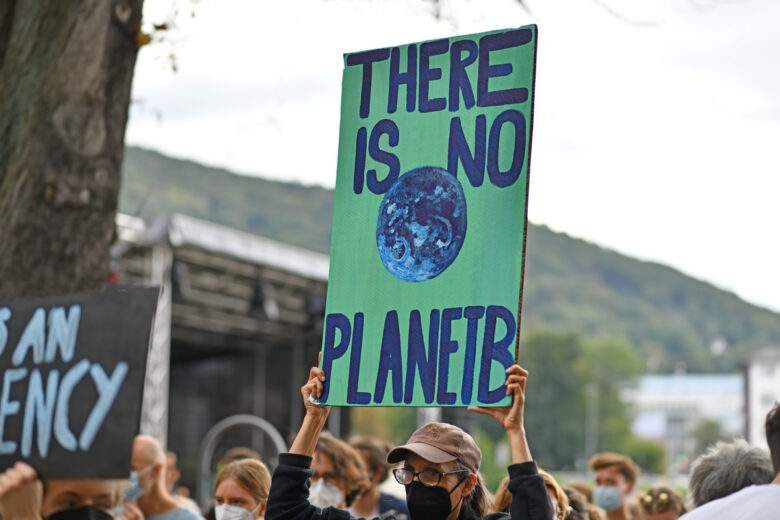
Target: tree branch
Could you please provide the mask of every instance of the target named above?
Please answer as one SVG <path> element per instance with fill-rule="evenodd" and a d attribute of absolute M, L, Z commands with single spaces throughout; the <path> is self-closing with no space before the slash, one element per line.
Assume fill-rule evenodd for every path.
<path fill-rule="evenodd" d="M 627 17 L 607 3 L 605 0 L 590 0 L 614 17 L 623 22 L 631 25 L 642 26 L 657 26 L 661 24 L 661 21 L 641 20 L 634 19 Z"/>

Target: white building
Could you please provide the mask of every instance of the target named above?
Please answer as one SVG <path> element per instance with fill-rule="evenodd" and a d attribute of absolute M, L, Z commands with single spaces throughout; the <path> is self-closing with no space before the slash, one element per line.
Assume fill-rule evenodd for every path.
<path fill-rule="evenodd" d="M 661 441 L 666 447 L 668 466 L 670 473 L 686 472 L 695 450 L 695 441 L 691 433 L 702 420 L 715 420 L 720 426 L 721 433 L 726 436 L 743 436 L 745 421 L 744 404 L 744 382 L 741 374 L 699 374 L 648 375 L 640 378 L 638 387 L 625 391 L 623 397 L 631 406 L 633 417 L 633 433 L 639 437 Z M 776 373 L 780 378 L 780 368 Z"/>
<path fill-rule="evenodd" d="M 766 415 L 776 402 L 780 402 L 780 346 L 776 346 L 757 351 L 751 358 L 744 371 L 745 381 L 746 438 L 752 444 L 767 447 L 764 428 L 764 423 Z"/>

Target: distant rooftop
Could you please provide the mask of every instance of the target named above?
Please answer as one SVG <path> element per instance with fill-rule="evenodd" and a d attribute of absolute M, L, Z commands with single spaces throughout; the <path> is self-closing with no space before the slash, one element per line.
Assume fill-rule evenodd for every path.
<path fill-rule="evenodd" d="M 117 222 L 120 237 L 127 241 L 152 243 L 167 239 L 174 246 L 191 245 L 253 263 L 269 266 L 320 281 L 327 281 L 329 269 L 329 256 L 228 227 L 184 215 L 175 214 L 148 226 L 140 219 L 123 215 L 117 215 Z"/>
<path fill-rule="evenodd" d="M 755 363 L 765 362 L 776 363 L 780 361 L 780 345 L 774 345 L 776 346 L 767 347 L 756 351 L 752 353 L 751 357 L 751 361 Z"/>
<path fill-rule="evenodd" d="M 725 374 L 681 374 L 659 375 L 647 375 L 640 377 L 638 387 L 633 391 L 642 394 L 703 394 L 736 393 L 741 392 L 743 385 L 742 375 L 738 373 L 729 373 Z"/>

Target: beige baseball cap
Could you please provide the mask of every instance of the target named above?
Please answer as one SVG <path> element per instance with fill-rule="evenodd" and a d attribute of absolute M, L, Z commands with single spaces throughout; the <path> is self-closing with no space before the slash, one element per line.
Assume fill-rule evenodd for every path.
<path fill-rule="evenodd" d="M 397 463 L 403 461 L 409 452 L 413 453 L 426 460 L 438 464 L 458 460 L 474 473 L 478 471 L 481 461 L 481 452 L 471 435 L 456 426 L 438 422 L 431 422 L 416 430 L 411 436 L 406 444 L 393 448 L 388 454 L 387 463 Z"/>

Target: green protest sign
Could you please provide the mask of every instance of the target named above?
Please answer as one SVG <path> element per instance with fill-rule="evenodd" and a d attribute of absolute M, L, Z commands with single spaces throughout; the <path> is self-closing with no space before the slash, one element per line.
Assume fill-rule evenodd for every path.
<path fill-rule="evenodd" d="M 523 275 L 537 28 L 531 26 L 347 54 L 342 81 L 341 117 L 328 292 L 321 364 L 328 377 L 321 401 L 331 405 L 424 406 L 507 405 L 510 400 L 505 394 L 505 369 L 515 361 Z"/>

